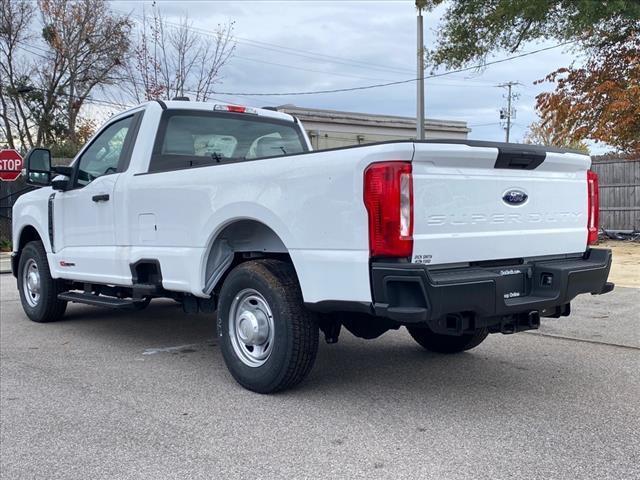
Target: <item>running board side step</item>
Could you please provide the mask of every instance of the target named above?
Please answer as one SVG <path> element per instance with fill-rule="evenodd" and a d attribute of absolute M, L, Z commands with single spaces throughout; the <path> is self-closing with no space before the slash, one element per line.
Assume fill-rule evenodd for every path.
<path fill-rule="evenodd" d="M 122 299 L 118 298 L 92 294 L 93 293 L 71 292 L 65 292 L 58 294 L 58 299 L 70 302 L 86 304 L 95 306 L 106 307 L 121 309 L 135 308 L 137 302 L 130 299 Z"/>

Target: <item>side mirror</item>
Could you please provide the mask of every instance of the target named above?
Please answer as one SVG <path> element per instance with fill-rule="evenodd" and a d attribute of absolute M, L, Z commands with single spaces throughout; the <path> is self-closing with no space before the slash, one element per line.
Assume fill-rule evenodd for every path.
<path fill-rule="evenodd" d="M 26 182 L 28 185 L 39 186 L 47 186 L 51 184 L 51 153 L 48 149 L 40 148 L 33 148 L 28 154 L 26 160 Z"/>
<path fill-rule="evenodd" d="M 56 175 L 51 181 L 51 185 L 54 190 L 61 191 L 65 191 L 69 190 L 71 181 L 70 179 L 72 178 L 74 169 L 70 166 L 52 166 L 51 169 L 52 175 Z"/>

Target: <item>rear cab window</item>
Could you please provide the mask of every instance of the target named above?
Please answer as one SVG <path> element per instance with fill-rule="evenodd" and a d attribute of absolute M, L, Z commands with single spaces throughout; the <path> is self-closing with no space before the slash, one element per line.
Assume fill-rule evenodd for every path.
<path fill-rule="evenodd" d="M 232 113 L 211 111 L 178 109 L 165 111 L 160 123 L 148 172 L 155 172 L 251 160 L 302 153 L 308 151 L 302 132 L 295 122 L 247 113 Z"/>

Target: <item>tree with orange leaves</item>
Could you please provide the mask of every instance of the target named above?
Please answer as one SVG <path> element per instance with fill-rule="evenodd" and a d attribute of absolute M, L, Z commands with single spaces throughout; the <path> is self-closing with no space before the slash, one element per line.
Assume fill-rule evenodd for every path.
<path fill-rule="evenodd" d="M 605 143 L 624 153 L 640 154 L 640 28 L 623 41 L 606 42 L 590 51 L 588 59 L 584 66 L 558 69 L 541 81 L 556 83 L 554 92 L 543 93 L 537 97 L 537 108 L 543 120 L 552 120 L 558 129 L 556 133 L 570 141 L 577 142 L 587 139 Z"/>
<path fill-rule="evenodd" d="M 549 74 L 545 80 L 555 83 L 555 91 L 538 96 L 537 105 L 545 135 L 551 135 L 555 141 L 564 144 L 587 139 L 606 143 L 620 151 L 640 153 L 640 0 L 419 0 L 415 5 L 430 10 L 442 7 L 442 16 L 432 48 L 427 50 L 426 60 L 433 67 L 445 66 L 452 69 L 478 63 L 485 63 L 489 55 L 498 50 L 517 52 L 528 42 L 552 39 L 567 45 L 579 55 L 586 54 L 584 64 L 577 63 Z"/>

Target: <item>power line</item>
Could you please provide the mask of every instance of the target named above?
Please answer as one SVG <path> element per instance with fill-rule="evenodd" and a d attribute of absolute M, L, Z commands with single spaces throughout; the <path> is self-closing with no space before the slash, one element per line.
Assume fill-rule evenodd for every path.
<path fill-rule="evenodd" d="M 131 106 L 131 104 L 124 104 L 102 99 L 98 99 L 93 97 L 88 96 L 83 99 L 89 103 L 100 104 L 104 106 L 114 106 L 120 108 L 124 106 Z M 46 55 L 40 54 L 30 50 L 24 47 L 24 42 L 19 42 L 23 44 L 23 49 L 29 53 L 44 59 L 48 58 Z M 42 92 L 46 92 L 46 89 L 37 87 L 29 86 L 29 90 L 36 90 Z M 63 92 L 57 92 L 56 95 L 69 98 L 72 96 L 68 94 Z M 40 47 L 29 45 L 30 47 L 39 49 L 42 51 L 46 51 Z"/>
<path fill-rule="evenodd" d="M 34 48 L 46 53 L 47 50 L 39 46 L 26 43 L 21 41 L 22 47 L 25 51 L 40 58 L 47 59 L 46 55 L 29 50 L 29 48 Z M 91 97 L 87 97 L 87 101 L 91 103 L 103 103 L 106 105 L 117 106 L 119 107 L 126 106 L 130 107 L 134 105 L 127 103 L 113 102 L 106 100 L 96 99 Z M 139 87 L 145 87 L 144 83 L 138 82 L 131 78 L 125 79 L 120 79 L 129 82 Z M 215 100 L 224 103 L 234 103 L 229 101 L 231 100 L 212 97 L 208 97 L 212 100 Z M 197 95 L 197 92 L 185 89 L 184 92 L 190 94 Z M 61 93 L 61 96 L 68 96 L 67 94 Z M 37 88 L 33 87 L 34 90 L 44 90 Z M 244 96 L 236 95 L 240 98 Z"/>
<path fill-rule="evenodd" d="M 385 73 L 410 73 L 411 69 L 401 69 L 394 67 L 385 66 L 378 64 L 318 53 L 311 52 L 262 41 L 253 40 L 242 37 L 235 36 L 234 39 L 238 43 L 286 54 L 293 54 L 313 60 L 320 60 L 322 61 L 376 70 L 381 70 Z M 349 74 L 323 71 L 310 69 L 288 64 L 271 62 L 263 60 L 238 55 L 234 55 L 234 58 L 292 69 L 317 73 L 321 73 L 325 75 L 357 78 L 383 82 L 392 82 L 392 80 L 380 79 Z M 185 28 L 200 34 L 213 38 L 217 38 L 215 34 L 206 29 L 199 27 L 181 25 L 167 20 L 163 18 L 164 23 L 175 29 Z M 145 18 L 145 16 L 131 13 L 128 14 L 122 10 L 114 9 L 114 10 L 132 17 L 139 23 Z M 467 83 L 475 81 L 473 79 L 465 78 L 458 79 L 465 83 L 464 87 L 472 87 Z M 477 68 L 477 67 L 459 70 L 466 71 Z M 431 79 L 436 78 L 432 76 L 424 79 Z M 457 86 L 455 85 L 440 84 L 448 86 Z M 486 84 L 482 86 L 493 86 Z"/>
<path fill-rule="evenodd" d="M 356 75 L 346 74 L 334 72 L 328 72 L 320 70 L 310 69 L 284 64 L 266 61 L 242 56 L 234 55 L 233 58 L 237 59 L 265 64 L 315 73 L 332 76 L 339 76 L 353 78 L 386 82 L 391 80 L 373 78 Z M 431 86 L 463 87 L 466 88 L 478 88 L 495 87 L 495 85 L 487 83 L 478 84 L 480 83 L 469 85 L 469 79 L 453 79 L 464 83 L 459 84 L 451 83 L 431 83 Z M 34 48 L 46 53 L 49 51 L 37 45 L 32 45 L 22 41 L 20 43 L 24 46 L 23 49 L 34 55 L 38 56 L 42 58 L 47 58 L 46 56 L 31 51 L 24 47 Z"/>
<path fill-rule="evenodd" d="M 344 73 L 330 72 L 305 68 L 293 65 L 273 62 L 237 55 L 233 57 L 242 60 L 271 65 L 286 68 L 316 73 L 320 73 L 324 75 L 335 76 L 392 83 L 391 80 L 382 79 Z M 190 26 L 185 27 L 178 24 L 163 20 L 168 25 L 174 28 L 185 28 L 215 39 L 216 35 L 202 28 Z M 442 83 L 431 85 L 454 86 L 475 87 L 480 88 L 492 85 L 486 84 L 469 85 L 469 82 L 474 80 L 466 78 L 462 78 L 463 85 L 449 84 Z M 309 53 L 308 57 L 315 55 L 324 57 L 335 58 L 341 61 L 346 61 L 368 65 L 379 66 L 379 65 L 361 61 L 345 59 L 341 57 L 336 57 L 328 55 L 305 52 Z M 303 52 L 302 50 L 282 46 L 265 42 L 244 39 L 245 42 L 250 42 L 274 46 L 282 49 Z M 131 13 L 130 16 L 144 19 L 143 16 Z M 388 68 L 396 74 L 402 71 L 398 69 Z M 37 48 L 46 53 L 46 50 L 31 44 L 31 48 Z M 432 79 L 438 76 L 425 77 L 425 79 Z M 115 9 L 113 10 L 125 14 L 122 10 Z M 410 72 L 407 68 L 404 72 Z M 243 37 L 233 37 L 237 39 Z M 361 67 L 359 64 L 354 66 Z"/>
<path fill-rule="evenodd" d="M 365 68 L 369 70 L 377 70 L 389 73 L 410 73 L 411 69 L 393 67 L 352 59 L 303 50 L 267 42 L 255 40 L 244 37 L 234 36 L 234 40 L 241 45 L 273 51 L 284 54 L 297 56 L 299 57 L 346 65 L 354 66 L 358 68 Z M 215 34 L 204 28 L 188 25 L 187 29 L 209 37 L 216 38 Z M 127 13 L 121 10 L 113 9 L 115 11 L 133 18 L 139 23 L 146 18 L 142 14 Z M 163 19 L 165 24 L 174 28 L 185 28 L 185 26 Z"/>
<path fill-rule="evenodd" d="M 420 80 L 422 78 L 413 78 L 404 80 L 376 84 L 345 88 L 295 92 L 272 92 L 268 93 L 260 92 L 212 92 L 218 95 L 242 97 L 250 97 L 259 96 L 263 97 L 276 96 L 296 96 L 347 92 L 365 90 L 405 84 Z M 422 77 L 425 79 L 432 79 L 477 69 L 509 61 L 565 46 L 576 42 L 570 41 L 534 50 L 492 61 L 467 67 Z M 46 58 L 45 56 L 29 52 L 41 57 Z M 196 93 L 191 90 L 186 93 Z"/>
<path fill-rule="evenodd" d="M 572 41 L 570 42 L 565 42 L 516 55 L 472 66 L 419 78 L 415 78 L 391 82 L 354 87 L 311 91 L 293 92 L 276 92 L 266 93 L 244 92 L 240 93 L 228 92 L 215 92 L 223 95 L 254 96 L 294 96 L 333 93 L 337 93 L 354 91 L 385 87 L 409 83 L 424 79 L 428 79 L 437 78 L 480 68 L 505 62 L 557 48 L 576 42 Z"/>
<path fill-rule="evenodd" d="M 24 51 L 44 59 L 49 58 L 45 55 L 29 50 L 29 48 L 33 48 L 45 53 L 47 53 L 47 50 L 37 45 L 32 45 L 25 42 L 20 42 Z M 247 95 L 238 93 L 232 94 L 220 92 L 213 92 L 214 95 L 220 95 L 250 99 L 252 97 L 257 95 Z M 431 84 L 434 86 L 448 86 L 461 88 L 474 87 L 480 87 L 484 89 L 485 85 L 459 85 L 447 83 L 445 84 Z M 114 102 L 87 97 L 87 101 L 90 102 L 96 103 L 100 102 L 107 105 L 122 106 L 121 104 Z M 131 78 L 125 80 L 139 87 L 144 87 L 145 85 Z M 188 89 L 184 89 L 185 94 L 198 95 L 196 91 Z M 229 100 L 210 97 L 211 99 L 225 103 L 229 103 Z M 267 94 L 263 94 L 259 96 L 270 97 L 271 95 Z M 268 64 L 272 62 L 264 62 Z M 407 81 L 401 81 L 405 83 Z"/>
<path fill-rule="evenodd" d="M 334 72 L 328 72 L 319 70 L 309 69 L 283 64 L 245 57 L 236 55 L 232 58 L 248 61 L 256 62 L 270 65 L 316 73 L 332 76 L 338 76 L 369 80 L 375 80 L 383 82 L 393 82 L 392 80 L 378 79 L 368 77 L 364 77 L 356 75 L 345 74 Z M 431 83 L 432 86 L 462 87 L 467 88 L 480 88 L 495 87 L 495 85 L 489 83 L 475 84 L 467 84 L 468 80 L 458 80 L 465 83 L 456 84 L 452 83 Z M 430 77 L 425 77 L 425 80 L 430 80 Z"/>
<path fill-rule="evenodd" d="M 360 79 L 364 80 L 385 81 L 389 81 L 384 79 L 378 79 L 369 77 L 365 77 L 357 75 L 345 74 L 347 73 L 328 72 L 320 70 L 310 69 L 286 64 L 271 62 L 263 60 L 237 55 L 233 55 L 232 58 L 247 61 L 270 65 L 286 68 L 309 72 L 315 73 L 319 73 L 324 75 L 337 76 Z"/>
<path fill-rule="evenodd" d="M 473 128 L 480 127 L 491 126 L 500 125 L 500 122 L 489 122 L 491 123 L 475 124 L 471 124 L 467 126 Z"/>
<path fill-rule="evenodd" d="M 272 50 L 277 49 L 285 53 L 296 55 L 303 57 L 309 57 L 321 59 L 335 63 L 341 63 L 360 67 L 361 68 L 386 70 L 398 73 L 407 73 L 412 71 L 408 69 L 393 67 L 352 59 L 303 50 L 287 47 L 266 42 L 253 40 L 240 37 L 234 37 L 239 39 L 239 43 L 248 44 L 257 48 L 260 48 Z M 267 46 L 273 47 L 275 48 L 267 48 Z"/>
<path fill-rule="evenodd" d="M 303 53 L 298 53 L 281 49 L 247 43 L 248 41 L 236 40 L 239 44 L 247 46 L 255 47 L 283 54 L 292 55 L 317 61 L 329 62 L 335 64 L 370 70 L 374 70 L 389 73 L 404 74 L 409 72 L 404 69 L 398 69 L 394 67 L 387 67 L 363 64 L 356 61 L 349 61 L 341 60 L 337 58 L 333 59 L 329 58 L 323 58 L 323 56 Z M 199 30 L 194 30 L 206 35 L 205 31 Z M 234 37 L 237 39 L 242 37 Z"/>

